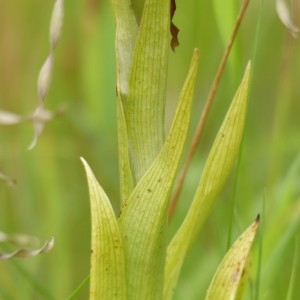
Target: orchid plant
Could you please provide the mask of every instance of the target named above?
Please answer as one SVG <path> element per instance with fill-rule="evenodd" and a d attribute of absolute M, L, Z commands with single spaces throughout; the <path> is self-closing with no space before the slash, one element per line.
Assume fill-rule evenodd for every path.
<path fill-rule="evenodd" d="M 90 299 L 172 299 L 185 256 L 200 232 L 231 171 L 241 143 L 247 104 L 247 92 L 249 83 L 251 64 L 247 65 L 244 76 L 220 128 L 208 157 L 193 200 L 185 219 L 169 244 L 167 244 L 168 220 L 168 210 L 173 187 L 178 170 L 188 131 L 199 58 L 199 51 L 195 49 L 192 56 L 190 67 L 179 98 L 177 108 L 170 131 L 165 138 L 164 125 L 169 44 L 170 38 L 172 49 L 178 44 L 177 36 L 178 30 L 171 20 L 176 8 L 175 2 L 151 0 L 144 1 L 112 0 L 116 26 L 117 92 L 121 213 L 117 217 L 108 198 L 86 161 L 82 158 L 88 179 L 91 207 L 92 239 L 90 283 Z M 228 252 L 215 275 L 207 292 L 206 299 L 237 299 L 241 297 L 248 273 L 251 247 L 258 228 L 259 216 L 253 224 L 244 232 Z"/>

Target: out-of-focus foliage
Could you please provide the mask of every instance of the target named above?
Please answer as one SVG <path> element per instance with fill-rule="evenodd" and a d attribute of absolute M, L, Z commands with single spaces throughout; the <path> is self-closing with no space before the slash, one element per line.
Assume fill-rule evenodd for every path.
<path fill-rule="evenodd" d="M 119 202 L 117 148 L 114 39 L 113 13 L 109 1 L 66 1 L 64 26 L 60 42 L 57 47 L 52 82 L 47 99 L 47 107 L 53 111 L 63 105 L 66 111 L 48 123 L 36 147 L 31 151 L 25 150 L 32 139 L 33 129 L 29 123 L 0 128 L 0 172 L 17 182 L 13 188 L 0 181 L 0 229 L 8 233 L 23 232 L 45 239 L 53 235 L 56 241 L 55 247 L 50 253 L 25 261 L 2 261 L 0 271 L 0 299 L 65 299 L 88 274 L 90 253 L 90 219 L 87 187 L 79 156 L 86 157 L 117 211 Z M 300 40 L 293 38 L 277 17 L 274 2 L 266 1 L 260 13 L 260 3 L 252 1 L 237 39 L 238 55 L 222 79 L 200 146 L 200 150 L 191 167 L 179 205 L 171 224 L 174 231 L 186 212 L 188 199 L 192 199 L 203 164 L 214 137 L 241 77 L 247 61 L 253 57 L 258 16 L 262 13 L 256 56 L 253 65 L 252 88 L 250 92 L 245 134 L 237 181 L 237 188 L 234 193 L 234 180 L 228 184 L 195 247 L 189 252 L 174 299 L 202 299 L 217 266 L 226 252 L 226 244 L 230 212 L 230 204 L 234 194 L 236 201 L 233 235 L 237 237 L 258 212 L 262 212 L 262 248 L 275 254 L 264 269 L 264 255 L 262 259 L 261 281 L 269 284 L 261 286 L 261 296 L 282 299 L 286 297 L 294 249 L 293 235 L 299 234 L 299 165 L 296 160 L 300 147 L 299 131 L 300 91 L 298 87 L 300 75 Z M 37 103 L 36 82 L 40 68 L 49 50 L 48 31 L 53 1 L 0 1 L 0 110 L 24 116 L 32 115 Z M 184 80 L 192 51 L 197 46 L 200 50 L 200 65 L 191 128 L 195 125 L 224 49 L 224 34 L 218 31 L 219 26 L 212 2 L 194 0 L 189 2 L 178 1 L 174 22 L 180 29 L 179 37 L 180 45 L 174 54 L 170 49 L 167 117 L 166 128 L 170 126 L 181 84 Z M 295 25 L 300 25 L 299 1 L 295 1 L 291 12 Z M 87 299 L 88 289 L 86 285 L 77 299 Z M 294 299 L 300 298 L 300 290 L 296 284 Z M 300 275 L 296 273 L 296 283 Z"/>

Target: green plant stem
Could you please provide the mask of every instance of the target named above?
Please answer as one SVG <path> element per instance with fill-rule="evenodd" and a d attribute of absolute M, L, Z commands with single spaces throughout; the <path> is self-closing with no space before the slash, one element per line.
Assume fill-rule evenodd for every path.
<path fill-rule="evenodd" d="M 86 285 L 89 281 L 90 279 L 90 275 L 88 275 L 79 285 L 67 299 L 67 300 L 71 300 L 75 299 L 75 298 L 78 294 Z"/>
<path fill-rule="evenodd" d="M 297 269 L 299 261 L 299 250 L 300 252 L 299 243 L 299 236 L 296 236 L 295 241 L 295 248 L 293 260 L 292 265 L 292 270 L 291 272 L 289 285 L 286 300 L 291 300 L 293 299 L 293 295 L 296 282 Z"/>
<path fill-rule="evenodd" d="M 264 223 L 265 218 L 266 210 L 265 212 L 266 196 L 266 191 L 265 191 L 262 203 L 261 223 L 260 230 L 259 228 L 258 235 L 258 254 L 257 267 L 254 294 L 254 300 L 259 300 L 260 293 L 261 273 L 262 266 L 263 246 L 263 241 L 264 227 L 265 221 Z"/>
<path fill-rule="evenodd" d="M 248 6 L 250 0 L 244 0 L 242 4 L 228 45 L 226 48 L 220 63 L 219 67 L 212 85 L 203 110 L 194 135 L 182 170 L 179 176 L 178 182 L 170 204 L 169 211 L 169 220 L 173 214 L 177 204 L 179 196 L 183 186 L 184 181 L 192 159 L 195 153 L 201 137 L 205 123 L 207 119 L 209 112 L 214 100 L 216 92 L 218 87 L 230 53 L 234 42 Z"/>

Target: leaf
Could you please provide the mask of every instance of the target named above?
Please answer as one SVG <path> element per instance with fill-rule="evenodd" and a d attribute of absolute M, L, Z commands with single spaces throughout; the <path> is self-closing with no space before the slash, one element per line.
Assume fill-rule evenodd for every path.
<path fill-rule="evenodd" d="M 23 258 L 27 258 L 35 256 L 39 254 L 46 253 L 48 252 L 53 248 L 54 244 L 54 239 L 52 236 L 52 238 L 45 242 L 43 246 L 38 249 L 33 250 L 27 249 L 19 249 L 13 252 L 9 253 L 0 253 L 0 260 L 4 260 L 9 259 L 14 257 Z"/>
<path fill-rule="evenodd" d="M 169 1 L 151 0 L 147 0 L 144 5 L 143 14 L 138 35 L 136 39 L 129 79 L 129 94 L 127 99 L 123 104 L 128 133 L 130 163 L 135 184 L 140 180 L 153 162 L 163 146 L 164 140 L 164 114 L 166 97 L 168 48 L 170 13 Z"/>
<path fill-rule="evenodd" d="M 117 79 L 117 95 L 121 97 L 122 101 L 126 101 L 128 94 L 129 76 L 135 42 L 138 31 L 138 27 L 131 4 L 131 0 L 112 0 L 112 4 L 114 13 L 116 28 L 115 47 L 116 51 Z"/>
<path fill-rule="evenodd" d="M 179 46 L 178 36 L 179 30 L 179 28 L 173 23 L 173 19 L 176 9 L 176 2 L 175 0 L 171 0 L 170 5 L 170 30 L 172 38 L 171 39 L 171 47 L 174 52 L 175 52 L 175 48 Z"/>
<path fill-rule="evenodd" d="M 127 199 L 132 190 L 134 185 L 129 161 L 128 150 L 128 143 L 127 128 L 124 113 L 123 104 L 127 101 L 129 86 L 129 74 L 132 60 L 133 50 L 138 30 L 138 26 L 129 0 L 112 0 L 116 26 L 116 38 L 115 43 L 117 66 L 117 101 L 118 123 L 118 139 L 119 161 L 120 182 L 121 204 Z"/>
<path fill-rule="evenodd" d="M 200 231 L 210 212 L 211 208 L 228 178 L 239 149 L 242 137 L 246 108 L 246 102 L 250 69 L 250 62 L 247 67 L 242 81 L 229 109 L 215 140 L 206 162 L 197 190 L 190 208 L 183 223 L 173 238 L 168 247 L 165 274 L 165 284 L 164 299 L 171 299 L 177 282 L 181 267 L 187 251 L 190 247 Z"/>
<path fill-rule="evenodd" d="M 90 282 L 90 299 L 101 299 L 105 300 L 116 299 L 126 299 L 126 281 L 123 244 L 115 214 L 107 196 L 97 181 L 92 171 L 84 159 L 81 158 L 86 171 L 89 188 L 91 210 L 92 240 Z"/>
<path fill-rule="evenodd" d="M 207 292 L 205 300 L 220 300 L 218 299 L 227 300 L 235 299 L 237 300 L 242 299 L 242 295 L 247 282 L 250 266 L 251 250 L 254 239 L 256 235 L 259 223 L 259 215 L 254 222 L 248 228 L 236 241 L 227 253 L 218 268 L 214 276 Z"/>
<path fill-rule="evenodd" d="M 181 94 L 179 103 L 170 132 L 162 149 L 158 156 L 147 172 L 137 185 L 127 201 L 123 205 L 119 223 L 123 235 L 125 254 L 127 277 L 127 299 L 161 299 L 162 295 L 165 252 L 166 249 L 165 240 L 168 201 L 180 160 L 186 138 L 190 116 L 190 111 L 194 88 L 197 70 L 199 53 L 195 49 L 188 75 Z"/>

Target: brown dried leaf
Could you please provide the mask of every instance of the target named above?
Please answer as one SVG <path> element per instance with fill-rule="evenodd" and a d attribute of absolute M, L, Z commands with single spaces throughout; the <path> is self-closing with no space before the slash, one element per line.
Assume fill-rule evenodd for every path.
<path fill-rule="evenodd" d="M 171 47 L 174 52 L 175 52 L 175 48 L 179 46 L 178 36 L 179 30 L 179 28 L 172 22 L 176 9 L 176 4 L 175 0 L 171 0 L 170 7 L 170 30 L 172 38 L 171 39 Z"/>

